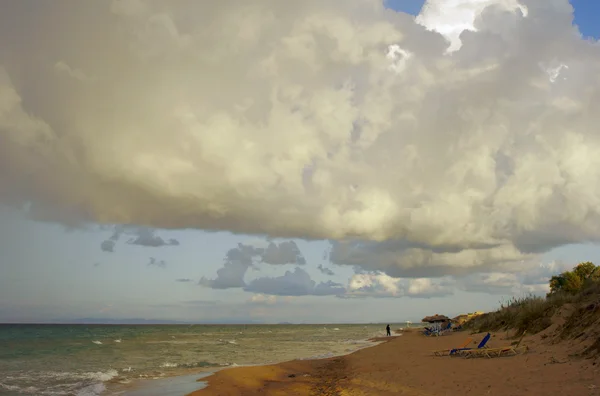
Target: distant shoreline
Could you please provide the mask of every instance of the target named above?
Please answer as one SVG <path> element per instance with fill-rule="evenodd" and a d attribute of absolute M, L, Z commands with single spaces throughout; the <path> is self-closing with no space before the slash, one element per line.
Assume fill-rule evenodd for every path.
<path fill-rule="evenodd" d="M 296 326 L 324 326 L 347 325 L 381 325 L 385 326 L 387 322 L 363 322 L 319 323 L 250 323 L 206 322 L 95 322 L 91 321 L 89 322 L 0 322 L 0 326 L 9 325 L 68 325 L 72 326 L 83 325 L 101 325 L 106 326 L 121 325 L 125 326 L 130 325 L 158 325 L 189 326 L 193 325 L 212 326 Z M 411 322 L 411 327 L 419 327 L 423 323 L 415 322 Z M 402 324 L 406 322 L 398 322 Z"/>

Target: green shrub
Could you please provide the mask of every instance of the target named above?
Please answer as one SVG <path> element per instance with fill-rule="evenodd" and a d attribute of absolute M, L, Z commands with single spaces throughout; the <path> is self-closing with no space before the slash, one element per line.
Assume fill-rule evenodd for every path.
<path fill-rule="evenodd" d="M 465 327 L 477 332 L 494 331 L 514 329 L 519 333 L 526 331 L 532 335 L 543 330 L 551 325 L 551 318 L 560 307 L 565 304 L 573 301 L 575 297 L 567 293 L 557 293 L 545 298 L 533 295 L 529 295 L 518 298 L 514 297 L 505 302 L 501 302 L 501 306 L 497 311 L 485 314 L 474 318 L 466 323 Z"/>
<path fill-rule="evenodd" d="M 579 264 L 570 271 L 566 271 L 558 275 L 552 276 L 549 283 L 550 287 L 550 294 L 561 292 L 565 292 L 575 294 L 584 289 L 589 282 L 594 282 L 600 280 L 600 268 L 591 262 L 584 262 Z"/>
<path fill-rule="evenodd" d="M 552 277 L 549 282 L 551 291 L 544 298 L 532 294 L 520 297 L 513 297 L 506 301 L 501 301 L 499 310 L 475 317 L 465 323 L 464 327 L 476 332 L 495 331 L 513 329 L 519 334 L 525 331 L 531 334 L 537 333 L 549 327 L 552 323 L 551 319 L 560 307 L 566 304 L 580 302 L 592 296 L 600 296 L 600 266 L 596 266 L 590 262 L 585 262 L 579 264 L 571 270 Z"/>

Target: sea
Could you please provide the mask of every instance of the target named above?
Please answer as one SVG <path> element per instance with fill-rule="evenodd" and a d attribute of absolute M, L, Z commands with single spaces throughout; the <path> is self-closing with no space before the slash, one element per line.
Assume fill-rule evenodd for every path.
<path fill-rule="evenodd" d="M 151 393 L 136 391 L 136 387 L 156 383 L 171 387 L 171 391 L 161 393 L 175 396 L 179 387 L 181 396 L 202 386 L 192 378 L 195 373 L 210 372 L 226 367 L 277 363 L 297 359 L 323 358 L 346 354 L 374 344 L 367 339 L 385 335 L 385 324 L 279 325 L 114 325 L 0 324 L 0 395 L 68 395 L 81 396 L 114 395 L 134 396 Z M 183 379 L 188 382 L 187 388 L 172 384 Z M 392 329 L 405 328 L 405 323 L 392 324 Z"/>

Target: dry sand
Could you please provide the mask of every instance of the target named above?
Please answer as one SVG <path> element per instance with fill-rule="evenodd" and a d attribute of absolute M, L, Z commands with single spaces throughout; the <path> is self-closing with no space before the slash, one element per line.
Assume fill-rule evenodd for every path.
<path fill-rule="evenodd" d="M 456 347 L 464 342 L 467 337 L 473 337 L 475 346 L 483 338 L 483 334 L 471 335 L 465 331 L 439 337 L 426 337 L 415 331 L 408 331 L 401 336 L 388 338 L 386 342 L 345 356 L 321 360 L 293 361 L 274 365 L 225 369 L 203 379 L 208 382 L 208 387 L 190 394 L 196 396 L 260 395 L 275 396 L 312 395 L 316 396 L 337 395 L 408 395 L 413 396 L 437 395 L 503 395 L 534 395 L 600 395 L 599 364 L 594 360 L 570 356 L 573 351 L 572 346 L 565 342 L 554 344 L 540 335 L 525 337 L 522 343 L 531 349 L 524 355 L 496 358 L 434 357 L 431 350 Z M 488 344 L 489 348 L 510 345 L 512 339 L 506 339 L 508 333 L 495 333 Z"/>

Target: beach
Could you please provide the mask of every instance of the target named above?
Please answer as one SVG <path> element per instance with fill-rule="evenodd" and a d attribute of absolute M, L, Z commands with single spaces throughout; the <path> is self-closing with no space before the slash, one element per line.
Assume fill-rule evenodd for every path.
<path fill-rule="evenodd" d="M 587 395 L 600 394 L 599 366 L 596 359 L 588 359 L 572 355 L 580 350 L 580 345 L 569 342 L 552 343 L 543 333 L 525 337 L 521 344 L 530 348 L 525 354 L 495 358 L 436 357 L 432 354 L 432 350 L 447 349 L 459 346 L 468 338 L 473 338 L 472 348 L 486 335 L 457 332 L 438 337 L 425 337 L 414 328 L 393 337 L 380 337 L 372 340 L 386 342 L 343 356 L 318 360 L 297 360 L 272 365 L 223 369 L 201 380 L 209 383 L 206 388 L 190 393 L 189 396 L 278 395 L 412 395 L 416 396 L 441 395 Z M 511 333 L 492 333 L 488 347 L 499 347 L 510 345 L 514 340 Z"/>

